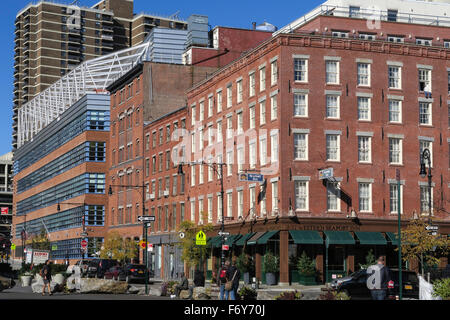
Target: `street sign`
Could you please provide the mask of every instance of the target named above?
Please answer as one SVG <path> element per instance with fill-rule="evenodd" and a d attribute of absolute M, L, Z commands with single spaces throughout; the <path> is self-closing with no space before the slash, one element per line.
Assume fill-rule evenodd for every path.
<path fill-rule="evenodd" d="M 86 240 L 82 240 L 81 242 L 81 246 L 83 249 L 87 247 L 87 243 L 88 244 Z"/>
<path fill-rule="evenodd" d="M 11 245 L 11 250 L 15 250 L 16 248 L 16 246 L 13 242 Z"/>
<path fill-rule="evenodd" d="M 1 213 L 1 215 L 8 215 L 9 213 L 9 208 L 7 207 L 1 207 L 0 211 Z"/>
<path fill-rule="evenodd" d="M 246 173 L 240 173 L 239 175 L 239 179 L 240 181 L 255 182 L 264 182 L 264 177 L 262 174 Z"/>
<path fill-rule="evenodd" d="M 222 250 L 227 251 L 229 250 L 229 245 L 222 245 Z"/>
<path fill-rule="evenodd" d="M 196 245 L 206 245 L 206 236 L 204 232 L 200 230 L 196 235 Z"/>
<path fill-rule="evenodd" d="M 155 216 L 138 216 L 138 221 L 143 222 L 151 222 L 155 221 Z"/>
<path fill-rule="evenodd" d="M 149 243 L 148 242 L 147 251 L 149 252 L 153 252 L 153 244 Z"/>
<path fill-rule="evenodd" d="M 426 226 L 426 230 L 431 231 L 438 231 L 439 229 L 439 227 L 435 225 L 429 225 L 431 226 Z"/>
<path fill-rule="evenodd" d="M 180 232 L 179 235 L 180 239 L 183 239 L 185 236 L 186 235 L 182 232 Z"/>
<path fill-rule="evenodd" d="M 146 247 L 146 242 L 143 240 L 142 239 L 139 243 L 139 246 L 143 249 L 147 248 Z"/>
<path fill-rule="evenodd" d="M 332 178 L 334 176 L 334 172 L 333 168 L 328 168 L 319 171 L 319 179 L 322 180 Z"/>
<path fill-rule="evenodd" d="M 220 236 L 225 235 L 223 236 L 228 236 L 231 234 L 229 232 L 225 232 L 219 231 L 218 234 Z"/>

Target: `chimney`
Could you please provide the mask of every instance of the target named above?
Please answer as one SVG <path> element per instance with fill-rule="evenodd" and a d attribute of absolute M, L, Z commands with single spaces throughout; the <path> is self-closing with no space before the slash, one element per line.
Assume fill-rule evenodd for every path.
<path fill-rule="evenodd" d="M 252 22 L 253 30 L 256 30 L 256 22 Z"/>

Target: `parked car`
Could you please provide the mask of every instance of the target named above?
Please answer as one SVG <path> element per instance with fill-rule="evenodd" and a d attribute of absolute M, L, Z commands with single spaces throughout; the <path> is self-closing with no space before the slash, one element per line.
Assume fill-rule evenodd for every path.
<path fill-rule="evenodd" d="M 127 264 L 124 268 L 125 281 L 129 283 L 130 282 L 136 280 L 142 281 L 145 282 L 145 272 L 146 266 L 142 264 Z M 149 274 L 149 279 L 150 277 L 150 271 Z"/>
<path fill-rule="evenodd" d="M 104 273 L 104 279 L 111 279 L 115 280 L 124 281 L 126 280 L 126 278 L 124 270 L 121 266 L 117 265 L 112 267 Z"/>
<path fill-rule="evenodd" d="M 90 262 L 88 266 L 87 272 L 87 276 L 89 277 L 102 278 L 104 277 L 104 273 L 112 267 L 118 264 L 117 260 L 111 259 L 95 259 Z"/>
<path fill-rule="evenodd" d="M 70 265 L 67 269 L 66 273 L 73 273 L 78 269 L 81 275 L 81 276 L 85 276 L 87 274 L 89 263 L 93 260 L 82 259 L 84 260 L 78 260 L 74 265 Z"/>
<path fill-rule="evenodd" d="M 364 298 L 371 299 L 371 295 L 370 291 L 367 287 L 367 274 L 366 269 L 364 269 L 350 275 L 350 276 L 340 279 L 333 284 L 332 287 L 339 292 L 344 292 L 352 298 Z M 407 270 L 402 270 L 402 284 L 403 288 L 402 293 L 402 298 L 410 298 L 419 299 L 419 281 L 415 272 Z M 394 282 L 394 288 L 388 289 L 386 299 L 395 300 L 399 293 L 399 274 L 398 269 L 390 269 L 391 274 L 391 278 Z"/>

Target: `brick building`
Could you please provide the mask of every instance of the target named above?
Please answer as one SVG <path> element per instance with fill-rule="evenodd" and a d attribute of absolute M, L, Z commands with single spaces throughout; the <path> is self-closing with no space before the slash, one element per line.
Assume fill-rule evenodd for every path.
<path fill-rule="evenodd" d="M 401 173 L 401 211 L 403 226 L 418 216 L 429 217 L 427 181 L 419 177 L 420 153 L 426 148 L 432 151 L 433 182 L 431 215 L 441 234 L 447 235 L 450 230 L 448 207 L 449 124 L 448 119 L 449 70 L 448 27 L 425 25 L 424 16 L 414 16 L 415 25 L 395 21 L 392 16 L 381 20 L 378 29 L 371 28 L 366 19 L 349 15 L 353 12 L 347 7 L 342 15 L 330 16 L 330 10 L 325 10 L 311 18 L 300 18 L 296 28 L 282 29 L 271 38 L 188 91 L 188 129 L 193 136 L 187 151 L 187 159 L 228 163 L 225 176 L 225 230 L 232 234 L 226 242 L 232 246 L 233 255 L 244 249 L 255 257 L 257 277 L 264 280 L 263 255 L 269 250 L 280 256 L 280 282 L 286 283 L 293 279 L 288 258 L 305 252 L 315 260 L 322 280 L 341 276 L 358 268 L 358 263 L 364 263 L 368 249 L 373 249 L 375 254 L 386 256 L 388 266 L 397 266 L 394 235 L 397 231 L 397 198 L 396 169 Z M 211 221 L 220 229 L 221 212 L 217 177 L 207 179 L 207 169 L 195 166 L 185 179 L 191 204 L 187 208 L 187 216 L 199 223 L 201 210 L 210 213 Z M 263 174 L 265 179 L 263 184 L 239 181 L 239 172 L 254 170 Z M 216 267 L 220 253 L 220 239 L 211 234 L 214 255 L 208 265 L 209 271 Z M 334 168 L 334 178 L 319 180 L 319 169 Z M 211 197 L 213 201 L 199 201 Z"/>

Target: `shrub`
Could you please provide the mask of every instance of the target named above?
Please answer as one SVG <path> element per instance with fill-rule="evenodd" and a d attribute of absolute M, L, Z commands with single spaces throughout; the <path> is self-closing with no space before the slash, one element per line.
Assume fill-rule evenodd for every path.
<path fill-rule="evenodd" d="M 450 278 L 445 278 L 447 279 L 442 279 L 436 280 L 433 284 L 433 296 L 436 297 L 440 297 L 444 300 L 450 300 Z"/>
<path fill-rule="evenodd" d="M 257 296 L 257 291 L 249 287 L 245 286 L 243 286 L 238 292 L 239 295 L 241 300 L 256 300 Z"/>
<path fill-rule="evenodd" d="M 243 252 L 237 257 L 236 262 L 237 268 L 243 273 L 252 273 L 254 269 L 254 266 L 252 258 Z"/>
<path fill-rule="evenodd" d="M 316 270 L 315 268 L 315 264 L 314 260 L 307 256 L 307 255 L 304 251 L 301 256 L 299 258 L 297 264 L 297 268 L 300 274 L 307 276 L 311 276 L 315 275 Z"/>
<path fill-rule="evenodd" d="M 343 292 L 341 292 L 331 291 L 329 288 L 326 293 L 320 295 L 319 300 L 350 300 L 350 297 L 346 294 Z"/>
<path fill-rule="evenodd" d="M 279 259 L 269 251 L 269 252 L 266 253 L 264 257 L 264 271 L 267 273 L 277 273 L 279 269 L 278 262 Z"/>
<path fill-rule="evenodd" d="M 287 291 L 283 292 L 278 296 L 274 299 L 277 300 L 301 300 L 301 299 L 303 296 L 304 295 L 296 290 L 294 291 Z"/>

